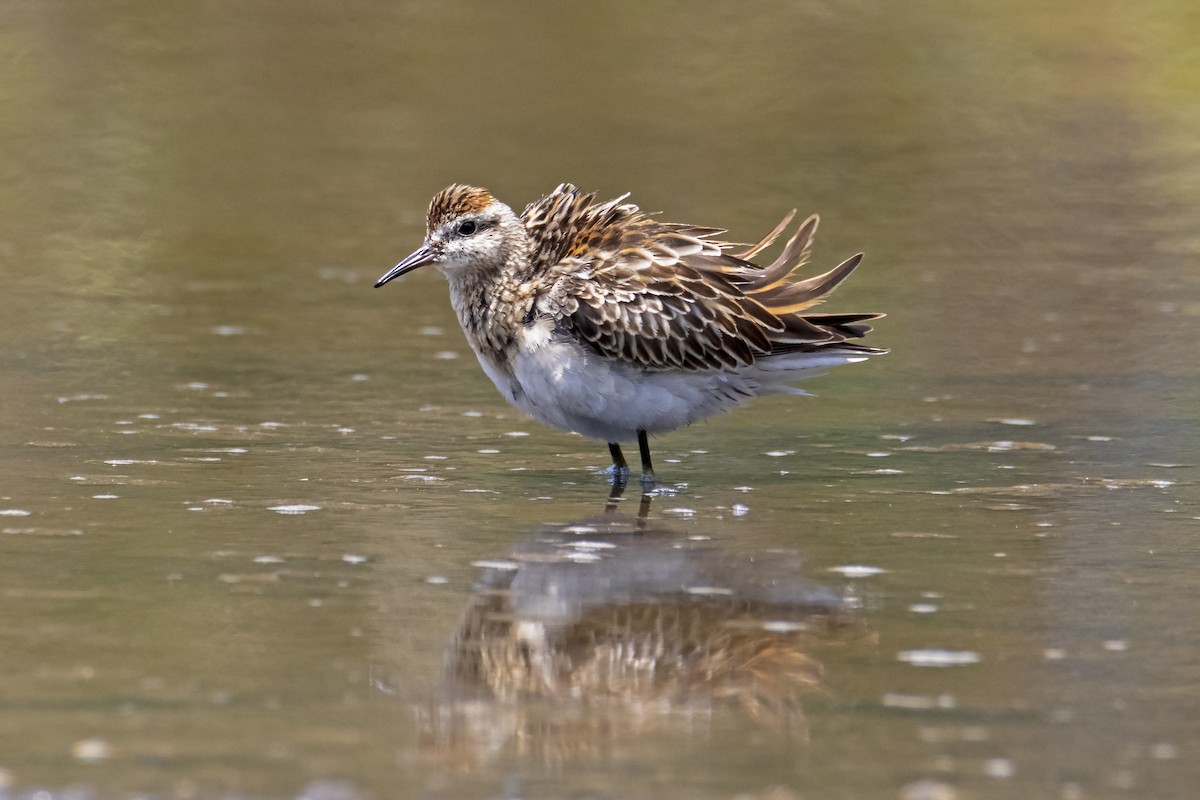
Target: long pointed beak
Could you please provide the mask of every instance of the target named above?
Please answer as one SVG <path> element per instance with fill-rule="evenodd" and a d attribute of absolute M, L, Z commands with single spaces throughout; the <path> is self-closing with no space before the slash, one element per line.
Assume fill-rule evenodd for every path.
<path fill-rule="evenodd" d="M 400 262 L 380 278 L 375 284 L 375 288 L 379 288 L 392 280 L 435 260 L 437 256 L 436 251 L 426 243 Z"/>

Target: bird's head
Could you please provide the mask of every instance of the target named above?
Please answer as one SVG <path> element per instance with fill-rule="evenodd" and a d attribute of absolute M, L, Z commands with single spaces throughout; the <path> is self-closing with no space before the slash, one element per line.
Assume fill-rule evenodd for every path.
<path fill-rule="evenodd" d="M 524 225 L 510 207 L 497 200 L 485 189 L 456 184 L 448 187 L 433 197 L 428 210 L 426 238 L 423 245 L 382 276 L 376 284 L 376 288 L 421 266 L 432 264 L 453 280 L 498 271 L 512 257 L 523 253 L 527 240 Z"/>

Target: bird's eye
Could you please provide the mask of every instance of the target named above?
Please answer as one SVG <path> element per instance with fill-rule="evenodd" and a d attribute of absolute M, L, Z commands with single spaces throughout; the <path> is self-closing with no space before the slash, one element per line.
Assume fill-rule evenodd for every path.
<path fill-rule="evenodd" d="M 470 220 L 466 220 L 459 224 L 457 229 L 457 233 L 462 236 L 471 236 L 476 232 L 477 228 L 476 223 Z"/>

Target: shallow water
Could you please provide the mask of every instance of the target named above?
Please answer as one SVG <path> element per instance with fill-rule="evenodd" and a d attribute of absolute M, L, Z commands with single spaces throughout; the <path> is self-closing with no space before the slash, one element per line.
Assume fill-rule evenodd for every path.
<path fill-rule="evenodd" d="M 525 798 L 1188 798 L 1200 783 L 1200 547 L 1200 361 L 1200 169 L 1196 11 L 1187 3 L 965 5 L 935 1 L 883 6 L 769 3 L 752 16 L 722 4 L 531 9 L 414 3 L 0 3 L 0 152 L 0 341 L 0 797 Z M 603 444 L 546 430 L 503 404 L 466 349 L 437 274 L 418 272 L 375 292 L 370 283 L 420 241 L 427 197 L 450 181 L 480 182 L 517 207 L 563 180 L 635 200 L 674 219 L 728 226 L 734 239 L 755 240 L 791 207 L 821 212 L 817 267 L 865 250 L 868 259 L 827 309 L 888 311 L 871 340 L 893 352 L 809 383 L 817 398 L 772 398 L 653 442 L 661 489 L 609 503 Z"/>

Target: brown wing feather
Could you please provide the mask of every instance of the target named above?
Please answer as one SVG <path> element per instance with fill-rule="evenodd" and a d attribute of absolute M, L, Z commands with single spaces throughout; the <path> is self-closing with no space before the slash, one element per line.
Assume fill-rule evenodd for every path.
<path fill-rule="evenodd" d="M 797 312 L 820 301 L 852 272 L 862 258 L 860 254 L 822 275 L 792 284 L 787 278 L 807 261 L 817 224 L 815 215 L 804 221 L 776 261 L 764 268 L 747 260 L 769 246 L 793 218 L 794 212 L 760 242 L 734 255 L 729 252 L 735 245 L 715 239 L 722 230 L 654 220 L 621 198 L 599 204 L 567 183 L 525 209 L 523 216 L 534 245 L 533 259 L 544 287 L 538 302 L 538 312 L 552 316 L 565 331 L 577 336 L 599 355 L 654 370 L 706 370 L 741 367 L 772 355 L 834 347 L 865 352 L 882 352 L 845 341 L 865 335 L 871 328 L 863 323 L 881 314 L 802 315 Z"/>

